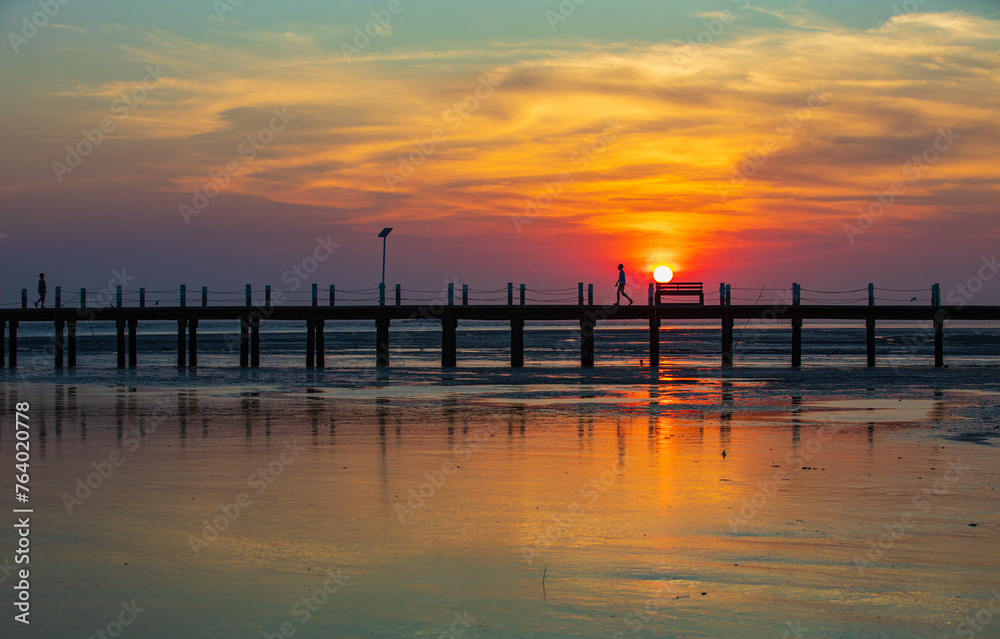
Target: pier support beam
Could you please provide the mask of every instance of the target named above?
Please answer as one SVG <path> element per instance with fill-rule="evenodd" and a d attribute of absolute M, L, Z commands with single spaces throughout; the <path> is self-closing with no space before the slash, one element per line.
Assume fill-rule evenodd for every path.
<path fill-rule="evenodd" d="M 315 321 L 309 318 L 306 322 L 307 335 L 306 348 L 306 368 L 311 369 L 315 368 Z"/>
<path fill-rule="evenodd" d="M 77 326 L 77 320 L 71 320 L 67 322 L 67 365 L 71 368 L 75 368 L 77 364 L 76 358 L 77 352 L 77 342 L 76 338 Z M 0 341 L 0 364 L 2 364 L 2 341 Z"/>
<path fill-rule="evenodd" d="M 185 319 L 177 319 L 177 366 L 183 369 L 186 365 L 186 332 L 187 328 Z"/>
<path fill-rule="evenodd" d="M 125 320 L 121 319 L 116 320 L 117 346 L 117 367 L 123 370 L 126 366 L 126 353 L 125 324 Z"/>
<path fill-rule="evenodd" d="M 796 317 L 791 319 L 792 335 L 791 367 L 801 367 L 801 340 L 802 318 Z M 792 288 L 793 298 L 792 303 L 793 307 L 798 307 L 801 303 L 801 286 L 797 283 L 793 283 Z"/>
<path fill-rule="evenodd" d="M 64 362 L 64 326 L 65 322 L 61 320 L 55 320 L 54 351 L 54 365 L 57 370 L 63 368 Z"/>
<path fill-rule="evenodd" d="M 660 321 L 654 309 L 652 307 L 649 322 L 649 364 L 650 368 L 659 368 L 660 343 L 659 340 Z"/>
<path fill-rule="evenodd" d="M 581 336 L 581 367 L 594 367 L 594 335 L 596 320 L 591 317 L 586 317 L 580 320 Z"/>
<path fill-rule="evenodd" d="M 191 319 L 188 323 L 188 330 L 189 334 L 188 339 L 188 366 L 193 367 L 197 367 L 197 337 L 198 319 Z"/>
<path fill-rule="evenodd" d="M 524 319 L 510 319 L 511 333 L 511 344 L 510 348 L 511 358 L 511 367 L 524 367 L 524 343 L 523 339 L 524 333 Z"/>
<path fill-rule="evenodd" d="M 721 351 L 722 363 L 722 367 L 732 367 L 733 363 L 733 341 L 734 319 L 727 314 L 722 317 L 721 338 L 721 343 L 722 347 Z"/>
<path fill-rule="evenodd" d="M 442 344 L 441 357 L 442 367 L 451 368 L 457 366 L 457 321 L 450 312 L 446 312 L 442 318 Z"/>
<path fill-rule="evenodd" d="M 240 337 L 239 341 L 240 347 L 240 368 L 246 368 L 249 364 L 249 317 L 245 315 L 240 317 Z"/>
<path fill-rule="evenodd" d="M 802 336 L 802 330 L 803 320 L 800 318 L 794 318 L 791 320 L 792 330 L 792 342 L 791 365 L 793 367 L 801 367 Z"/>
<path fill-rule="evenodd" d="M 17 338 L 18 320 L 11 320 L 9 324 L 8 362 L 8 368 L 17 368 Z"/>
<path fill-rule="evenodd" d="M 390 366 L 389 349 L 389 329 L 390 321 L 388 317 L 376 318 L 376 366 L 379 368 L 386 368 Z"/>
<path fill-rule="evenodd" d="M 138 338 L 136 334 L 139 332 L 139 320 L 128 320 L 128 368 L 135 368 L 138 364 L 138 355 L 139 351 L 138 344 Z"/>
<path fill-rule="evenodd" d="M 325 368 L 325 341 L 324 337 L 325 327 L 325 320 L 321 319 L 314 320 L 315 340 L 315 360 L 316 367 L 321 369 Z"/>
<path fill-rule="evenodd" d="M 867 361 L 867 367 L 876 367 L 875 340 L 875 327 L 876 323 L 874 317 L 870 317 L 866 319 L 866 339 Z"/>
<path fill-rule="evenodd" d="M 137 368 L 137 330 L 138 320 L 132 319 L 128 321 L 128 366 L 131 368 Z M 192 337 L 192 344 L 193 342 L 193 335 Z"/>
<path fill-rule="evenodd" d="M 260 366 L 260 317 L 256 314 L 252 314 L 249 320 L 250 326 L 250 365 L 256 368 Z"/>
<path fill-rule="evenodd" d="M 939 368 L 944 366 L 943 357 L 943 339 L 944 313 L 941 309 L 935 313 L 934 320 L 934 366 Z"/>

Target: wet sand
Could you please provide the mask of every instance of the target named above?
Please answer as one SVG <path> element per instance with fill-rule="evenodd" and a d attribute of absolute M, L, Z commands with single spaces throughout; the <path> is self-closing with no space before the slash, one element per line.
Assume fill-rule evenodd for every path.
<path fill-rule="evenodd" d="M 998 395 L 986 372 L 923 373 L 874 385 L 860 373 L 830 374 L 819 392 L 786 373 L 757 372 L 726 377 L 676 370 L 645 384 L 590 377 L 577 382 L 478 384 L 474 375 L 449 382 L 395 384 L 364 372 L 350 389 L 266 385 L 254 392 L 227 386 L 163 387 L 4 383 L 5 418 L 18 400 L 32 404 L 32 622 L 28 632 L 12 622 L 10 578 L 4 578 L 3 636 L 84 637 L 110 629 L 125 614 L 125 637 L 891 637 L 1000 636 L 1000 583 L 997 438 Z M 3 459 L 12 464 L 14 434 L 6 420 L 0 434 Z M 0 534 L 0 560 L 14 552 L 13 528 L 6 524 Z M 3 493 L 13 494 L 11 473 L 3 474 Z"/>

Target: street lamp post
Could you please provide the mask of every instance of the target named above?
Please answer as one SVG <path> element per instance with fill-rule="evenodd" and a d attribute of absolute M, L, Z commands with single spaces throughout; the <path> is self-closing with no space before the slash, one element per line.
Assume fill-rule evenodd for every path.
<path fill-rule="evenodd" d="M 386 244 L 386 239 L 390 232 L 393 230 L 392 227 L 386 227 L 377 236 L 383 239 L 382 270 L 381 282 L 379 288 L 379 302 L 380 306 L 385 306 L 385 266 Z"/>

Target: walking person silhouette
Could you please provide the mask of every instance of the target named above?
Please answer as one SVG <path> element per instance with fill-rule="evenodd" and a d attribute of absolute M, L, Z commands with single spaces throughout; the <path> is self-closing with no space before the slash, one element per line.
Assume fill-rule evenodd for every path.
<path fill-rule="evenodd" d="M 45 306 L 45 299 L 47 291 L 47 286 L 44 277 L 44 273 L 40 273 L 39 278 L 37 289 L 39 299 L 34 303 L 37 308 L 40 304 L 43 309 Z"/>
<path fill-rule="evenodd" d="M 625 293 L 626 279 L 623 264 L 619 264 L 618 267 L 619 272 L 618 279 L 616 283 L 617 293 L 615 306 L 619 306 L 621 297 L 623 296 L 629 300 L 629 305 L 633 305 L 633 299 Z"/>

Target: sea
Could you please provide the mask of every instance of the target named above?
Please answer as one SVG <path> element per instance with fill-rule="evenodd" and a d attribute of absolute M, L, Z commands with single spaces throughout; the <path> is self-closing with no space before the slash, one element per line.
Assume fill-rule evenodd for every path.
<path fill-rule="evenodd" d="M 540 322 L 525 326 L 525 367 L 510 368 L 507 323 L 459 323 L 457 368 L 440 367 L 440 323 L 415 320 L 391 323 L 389 368 L 376 368 L 374 322 L 327 322 L 324 369 L 305 369 L 305 323 L 265 322 L 261 331 L 261 368 L 240 368 L 236 322 L 199 322 L 197 368 L 176 367 L 176 323 L 140 323 L 137 368 L 117 369 L 113 326 L 79 324 L 77 368 L 54 369 L 51 326 L 20 324 L 18 367 L 0 373 L 0 638 L 521 637 L 754 637 L 1000 637 L 1000 461 L 1000 328 L 983 324 L 946 324 L 943 368 L 934 368 L 932 333 L 914 323 L 878 324 L 876 368 L 866 367 L 864 324 L 805 324 L 802 367 L 790 368 L 790 329 L 783 323 L 736 324 L 733 368 L 721 368 L 720 328 L 696 321 L 662 327 L 660 368 L 649 369 L 647 323 L 601 321 L 595 336 L 595 367 L 581 368 L 578 323 Z"/>

